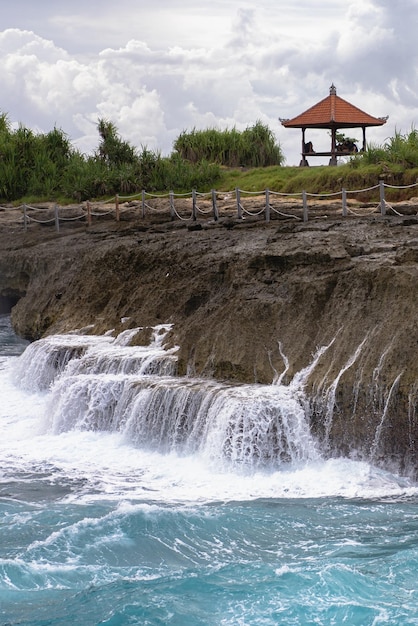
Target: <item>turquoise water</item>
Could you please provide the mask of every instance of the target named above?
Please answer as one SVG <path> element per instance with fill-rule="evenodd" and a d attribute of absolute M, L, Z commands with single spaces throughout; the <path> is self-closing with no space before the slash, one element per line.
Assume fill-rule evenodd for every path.
<path fill-rule="evenodd" d="M 0 317 L 0 387 L 2 399 L 0 414 L 0 624 L 39 625 L 239 625 L 310 624 L 389 625 L 418 624 L 418 488 L 409 480 L 349 459 L 325 459 L 308 431 L 298 390 L 254 386 L 230 387 L 212 382 L 175 378 L 175 354 L 167 354 L 158 335 L 151 348 L 129 348 L 123 339 L 62 336 L 27 346 L 14 337 L 7 317 Z"/>

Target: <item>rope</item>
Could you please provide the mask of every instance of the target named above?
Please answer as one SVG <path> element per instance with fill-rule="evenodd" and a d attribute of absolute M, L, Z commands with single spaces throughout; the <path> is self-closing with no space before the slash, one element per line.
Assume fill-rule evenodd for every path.
<path fill-rule="evenodd" d="M 388 203 L 385 200 L 385 206 L 387 209 L 392 210 L 394 214 L 396 214 L 398 216 L 403 216 L 400 212 L 396 211 L 393 206 L 392 206 Z"/>
<path fill-rule="evenodd" d="M 91 215 L 97 217 L 99 217 L 109 215 L 114 212 L 114 210 L 110 210 L 110 211 L 103 212 L 97 213 L 98 212 L 91 211 Z"/>
<path fill-rule="evenodd" d="M 120 195 L 118 196 L 119 200 L 131 200 L 135 198 L 138 198 L 142 196 L 142 192 L 140 192 L 138 193 L 133 195 L 125 196 Z"/>
<path fill-rule="evenodd" d="M 347 211 L 354 215 L 354 216 L 361 217 L 374 213 L 380 208 L 380 204 L 378 204 L 377 207 L 373 207 L 373 208 L 364 213 L 357 213 L 348 207 L 347 206 Z"/>
<path fill-rule="evenodd" d="M 49 210 L 53 210 L 52 209 L 45 207 L 42 208 L 30 206 L 31 205 L 26 205 L 26 209 L 29 209 L 35 211 L 41 212 Z M 25 205 L 22 205 L 22 209 L 24 206 Z"/>
<path fill-rule="evenodd" d="M 23 208 L 24 205 L 20 205 L 22 206 L 14 207 L 1 207 L 1 210 L 5 212 L 10 211 L 18 210 Z"/>
<path fill-rule="evenodd" d="M 196 204 L 196 209 L 199 213 L 204 214 L 208 214 L 212 212 L 213 210 L 211 206 L 208 210 L 206 210 L 200 209 Z"/>
<path fill-rule="evenodd" d="M 257 216 L 264 212 L 265 211 L 265 207 L 263 207 L 257 212 L 251 212 L 247 210 L 243 207 L 240 205 L 244 213 L 251 216 Z"/>
<path fill-rule="evenodd" d="M 71 218 L 59 217 L 59 221 L 75 221 L 80 219 L 84 219 L 85 218 L 85 214 Z"/>
<path fill-rule="evenodd" d="M 341 195 L 342 192 L 318 193 L 308 193 L 307 191 L 306 195 L 312 197 L 326 197 L 337 196 Z"/>
<path fill-rule="evenodd" d="M 269 190 L 270 195 L 276 195 L 288 197 L 302 196 L 302 192 L 286 193 L 273 191 Z"/>
<path fill-rule="evenodd" d="M 384 183 L 384 186 L 388 188 L 397 189 L 405 189 L 414 187 L 418 186 L 418 182 L 408 185 L 400 186 L 395 186 Z"/>
<path fill-rule="evenodd" d="M 146 193 L 144 194 L 152 198 L 154 198 L 156 199 L 169 197 L 170 195 L 169 193 L 165 194 L 160 194 L 162 195 L 156 194 L 152 194 L 147 192 L 143 192 Z M 183 194 L 186 195 L 191 195 L 189 194 Z"/>
<path fill-rule="evenodd" d="M 190 217 L 186 218 L 181 217 L 175 208 L 173 208 L 174 213 L 180 220 L 184 221 L 188 221 L 192 219 L 192 214 Z"/>
<path fill-rule="evenodd" d="M 188 192 L 189 193 L 178 194 L 172 193 L 173 197 L 191 197 L 192 195 L 192 193 Z M 161 196 L 159 197 L 163 197 L 165 196 Z M 159 196 L 154 196 L 157 197 Z M 168 195 L 170 195 L 169 193 Z"/>
<path fill-rule="evenodd" d="M 346 193 L 361 193 L 379 188 L 379 185 L 375 185 L 364 189 L 356 190 L 346 190 Z"/>
<path fill-rule="evenodd" d="M 43 224 L 52 223 L 50 222 L 55 222 L 55 217 L 51 219 L 47 220 L 38 220 L 32 217 L 28 216 L 27 217 L 27 221 L 32 221 L 36 223 Z"/>
<path fill-rule="evenodd" d="M 157 211 L 159 210 L 151 206 L 146 203 L 144 203 L 144 207 L 148 208 L 151 211 Z"/>
<path fill-rule="evenodd" d="M 285 217 L 292 218 L 297 220 L 301 220 L 301 218 L 300 217 L 282 212 L 270 205 L 270 209 L 277 214 L 282 216 Z"/>
<path fill-rule="evenodd" d="M 111 202 L 116 202 L 116 196 L 113 197 L 107 200 L 103 201 L 103 204 L 107 204 Z"/>
<path fill-rule="evenodd" d="M 250 195 L 264 195 L 265 193 L 265 191 L 248 191 L 240 189 L 238 190 L 241 194 L 242 193 Z M 231 192 L 226 192 L 229 193 L 233 193 Z"/>

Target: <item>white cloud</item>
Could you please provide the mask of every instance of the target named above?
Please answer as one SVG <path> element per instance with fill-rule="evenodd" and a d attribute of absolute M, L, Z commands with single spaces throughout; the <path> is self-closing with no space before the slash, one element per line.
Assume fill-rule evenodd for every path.
<path fill-rule="evenodd" d="M 144 145 L 168 153 L 180 131 L 194 128 L 235 126 L 242 129 L 260 119 L 269 125 L 282 145 L 288 164 L 299 163 L 300 131 L 282 128 L 278 117 L 293 117 L 326 96 L 332 81 L 337 85 L 339 95 L 375 116 L 390 115 L 388 125 L 369 130 L 368 139 L 379 143 L 398 129 L 408 131 L 417 121 L 418 87 L 418 56 L 414 31 L 418 18 L 417 0 L 405 0 L 395 3 L 388 0 L 300 0 L 297 4 L 289 0 L 230 1 L 172 0 L 120 0 L 117 5 L 107 0 L 100 1 L 100 11 L 94 3 L 45 0 L 34 9 L 32 0 L 16 0 L 5 8 L 2 22 L 10 27 L 0 33 L 0 60 L 2 67 L 2 96 L 0 107 L 10 118 L 34 129 L 49 130 L 55 125 L 62 128 L 83 151 L 92 151 L 98 143 L 96 124 L 99 117 L 111 118 L 123 137 L 138 146 Z M 327 133 L 323 130 L 314 141 L 328 143 Z"/>

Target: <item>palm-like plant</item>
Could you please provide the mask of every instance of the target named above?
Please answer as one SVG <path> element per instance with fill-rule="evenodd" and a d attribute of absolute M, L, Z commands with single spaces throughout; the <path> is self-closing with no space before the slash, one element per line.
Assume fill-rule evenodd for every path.
<path fill-rule="evenodd" d="M 101 142 L 97 151 L 97 156 L 110 167 L 128 163 L 135 163 L 137 159 L 135 148 L 130 145 L 129 142 L 125 141 L 120 138 L 115 124 L 108 120 L 102 119 L 98 120 L 97 128 L 101 138 Z"/>

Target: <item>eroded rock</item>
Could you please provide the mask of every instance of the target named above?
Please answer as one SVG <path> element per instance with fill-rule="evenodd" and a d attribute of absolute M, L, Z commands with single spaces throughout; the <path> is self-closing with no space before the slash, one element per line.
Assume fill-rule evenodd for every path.
<path fill-rule="evenodd" d="M 179 372 L 243 382 L 272 383 L 281 376 L 288 385 L 304 370 L 313 428 L 331 455 L 341 451 L 416 475 L 418 471 L 417 448 L 418 426 L 418 257 L 417 253 L 418 225 L 411 217 L 388 216 L 384 218 L 335 218 L 306 223 L 284 220 L 258 223 L 233 220 L 224 224 L 209 221 L 199 228 L 176 227 L 173 222 L 112 222 L 63 230 L 59 233 L 34 228 L 25 233 L 22 229 L 3 228 L 0 261 L 0 296 L 14 295 L 12 321 L 18 333 L 30 339 L 92 325 L 95 333 L 172 322 L 171 342 L 179 345 Z"/>

